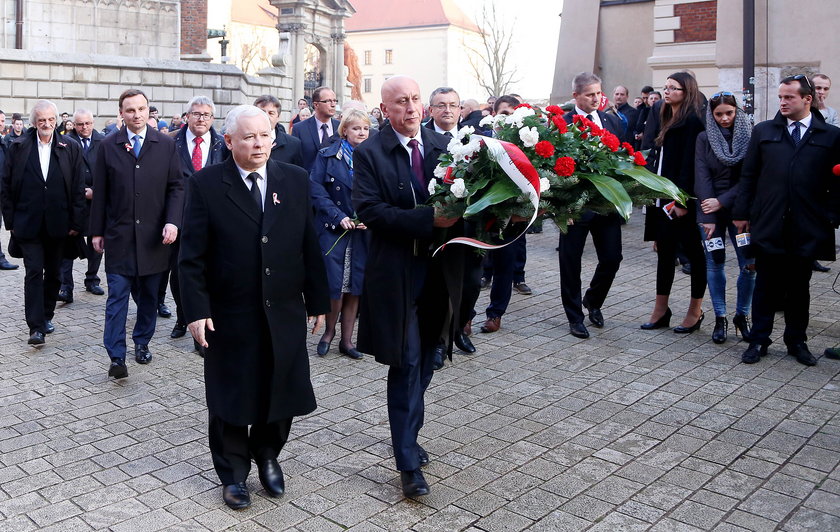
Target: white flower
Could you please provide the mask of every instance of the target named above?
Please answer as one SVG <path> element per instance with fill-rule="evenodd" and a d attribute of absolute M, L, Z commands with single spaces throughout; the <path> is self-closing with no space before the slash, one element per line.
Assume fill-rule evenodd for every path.
<path fill-rule="evenodd" d="M 445 177 L 447 170 L 448 167 L 446 166 L 441 165 L 437 165 L 434 170 L 434 176 L 439 179 L 443 179 Z"/>
<path fill-rule="evenodd" d="M 466 126 L 458 130 L 455 138 L 460 141 L 466 136 L 470 136 L 474 134 L 475 130 L 472 126 Z"/>
<path fill-rule="evenodd" d="M 540 178 L 539 183 L 540 187 L 540 191 L 541 193 L 546 191 L 549 190 L 550 186 L 550 181 L 546 178 Z"/>
<path fill-rule="evenodd" d="M 514 110 L 513 113 L 505 117 L 505 123 L 511 125 L 516 125 L 516 127 L 522 127 L 524 118 L 528 116 L 536 115 L 533 109 L 526 107 L 521 107 Z"/>
<path fill-rule="evenodd" d="M 519 130 L 519 136 L 523 143 L 524 147 L 534 147 L 539 140 L 539 133 L 536 127 L 524 127 Z"/>
<path fill-rule="evenodd" d="M 468 192 L 466 188 L 464 180 L 461 178 L 456 178 L 450 188 L 450 190 L 456 198 L 462 198 L 466 197 Z"/>
<path fill-rule="evenodd" d="M 437 183 L 436 179 L 431 179 L 428 184 L 428 193 L 432 196 L 435 192 L 436 185 Z"/>
<path fill-rule="evenodd" d="M 492 128 L 495 124 L 496 117 L 492 115 L 486 115 L 479 123 L 479 125 L 485 128 Z"/>
<path fill-rule="evenodd" d="M 457 138 L 453 138 L 449 143 L 447 147 L 447 151 L 452 154 L 454 163 L 462 162 L 471 157 L 481 149 L 481 141 L 479 136 L 470 136 L 468 144 L 463 144 L 462 141 Z"/>

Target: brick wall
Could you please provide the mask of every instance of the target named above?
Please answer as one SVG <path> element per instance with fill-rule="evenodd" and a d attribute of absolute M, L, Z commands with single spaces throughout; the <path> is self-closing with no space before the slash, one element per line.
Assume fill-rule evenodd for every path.
<path fill-rule="evenodd" d="M 207 0 L 181 0 L 181 37 L 180 50 L 182 55 L 196 55 L 206 53 L 207 33 Z"/>
<path fill-rule="evenodd" d="M 679 17 L 680 23 L 680 28 L 674 31 L 674 43 L 687 42 L 710 41 L 716 40 L 716 32 L 717 0 L 699 2 L 674 5 L 674 16 Z"/>

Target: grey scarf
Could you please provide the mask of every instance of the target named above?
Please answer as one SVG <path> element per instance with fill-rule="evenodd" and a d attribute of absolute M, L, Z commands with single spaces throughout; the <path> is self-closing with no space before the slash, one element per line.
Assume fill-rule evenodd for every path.
<path fill-rule="evenodd" d="M 730 136 L 729 132 L 725 135 L 723 130 L 714 119 L 711 106 L 707 106 L 706 119 L 706 130 L 709 143 L 716 157 L 726 166 L 733 166 L 742 161 L 745 156 L 751 136 L 751 127 L 746 115 L 737 107 L 731 135 L 731 144 L 726 137 Z"/>

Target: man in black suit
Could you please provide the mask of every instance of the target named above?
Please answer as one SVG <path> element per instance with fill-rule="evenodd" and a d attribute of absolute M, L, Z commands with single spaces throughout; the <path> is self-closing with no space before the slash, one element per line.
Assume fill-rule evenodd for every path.
<path fill-rule="evenodd" d="M 279 100 L 275 97 L 271 95 L 262 95 L 255 100 L 254 105 L 266 112 L 270 120 L 275 137 L 271 148 L 271 158 L 278 162 L 284 162 L 304 167 L 301 151 L 301 140 L 298 138 L 285 132 L 284 128 L 280 122 L 280 115 L 281 105 Z"/>
<path fill-rule="evenodd" d="M 230 111 L 225 122 L 225 141 L 232 155 L 222 163 L 205 168 L 190 177 L 179 266 L 184 308 L 192 335 L 206 350 L 204 372 L 209 421 L 209 443 L 215 469 L 224 487 L 223 498 L 228 507 L 239 509 L 251 505 L 246 483 L 252 458 L 257 464 L 260 482 L 271 497 L 280 497 L 286 489 L 282 471 L 276 459 L 288 438 L 293 417 L 308 414 L 316 408 L 309 367 L 306 341 L 307 315 L 314 335 L 324 323 L 324 315 L 330 308 L 326 271 L 314 227 L 307 172 L 297 166 L 271 160 L 272 128 L 266 114 L 255 106 L 241 105 Z"/>
<path fill-rule="evenodd" d="M 105 317 L 104 344 L 110 358 L 109 376 L 119 379 L 127 377 L 125 329 L 129 295 L 133 292 L 137 308 L 137 316 L 132 336 L 135 346 L 135 361 L 140 364 L 148 364 L 153 357 L 147 346 L 154 333 L 160 275 L 169 266 L 170 246 L 176 239 L 183 212 L 183 181 L 178 153 L 171 137 L 147 126 L 149 112 L 148 101 L 144 93 L 136 88 L 123 91 L 119 99 L 119 111 L 125 125 L 101 141 L 94 174 L 94 194 L 91 209 L 90 231 L 94 247 L 99 253 L 106 252 L 105 265 L 108 290 Z"/>
<path fill-rule="evenodd" d="M 460 300 L 463 254 L 462 246 L 449 246 L 435 257 L 431 257 L 437 228 L 451 227 L 457 220 L 438 217 L 434 207 L 422 205 L 429 197 L 427 186 L 434 174 L 439 155 L 445 151 L 448 141 L 446 137 L 421 126 L 423 103 L 417 82 L 405 76 L 394 76 L 383 84 L 381 110 L 391 124 L 380 129 L 380 134 L 359 145 L 354 154 L 354 173 L 353 204 L 360 219 L 371 231 L 371 242 L 360 308 L 358 350 L 374 355 L 378 362 L 389 365 L 387 384 L 388 415 L 396 464 L 401 473 L 402 490 L 407 497 L 429 494 L 429 487 L 420 470 L 430 459 L 417 440 L 424 418 L 424 393 L 432 378 L 433 353 L 441 336 L 446 337 L 450 354 L 455 322 Z M 460 233 L 454 228 L 449 236 Z"/>
<path fill-rule="evenodd" d="M 757 274 L 752 306 L 753 325 L 748 349 L 742 354 L 742 363 L 757 363 L 767 353 L 776 310 L 783 310 L 785 320 L 784 340 L 788 353 L 804 365 L 813 366 L 818 362 L 806 346 L 810 299 L 809 286 L 814 260 L 835 260 L 834 230 L 840 222 L 840 187 L 832 171 L 840 151 L 840 129 L 828 125 L 817 110 L 813 85 L 806 75 L 783 78 L 779 87 L 779 111 L 774 119 L 762 122 L 754 128 L 742 169 L 739 191 L 733 211 L 733 220 L 740 233 L 751 232 L 751 249 L 755 253 Z"/>
<path fill-rule="evenodd" d="M 332 117 L 335 115 L 337 101 L 335 93 L 329 87 L 317 87 L 313 93 L 313 101 L 314 113 L 312 117 L 302 121 L 293 128 L 292 135 L 301 141 L 301 152 L 304 170 L 311 172 L 317 154 L 320 149 L 332 143 L 332 141 L 338 138 L 337 131 L 340 122 Z"/>
<path fill-rule="evenodd" d="M 587 308 L 590 322 L 599 329 L 605 325 L 601 309 L 622 261 L 621 227 L 623 218 L 616 213 L 602 215 L 587 211 L 568 228 L 567 234 L 559 233 L 559 254 L 561 289 L 561 298 L 569 323 L 570 333 L 577 338 L 589 338 L 589 332 L 583 322 L 582 305 Z M 575 101 L 575 108 L 564 115 L 564 120 L 571 124 L 574 115 L 582 115 L 599 127 L 608 131 L 620 138 L 624 135 L 622 124 L 616 117 L 598 110 L 602 94 L 600 78 L 589 72 L 582 72 L 573 79 L 573 97 Z M 586 294 L 581 300 L 581 260 L 587 237 L 591 233 L 598 259 L 598 263 Z"/>
<path fill-rule="evenodd" d="M 179 155 L 181 172 L 185 182 L 193 174 L 204 167 L 222 162 L 228 155 L 223 138 L 212 126 L 216 111 L 215 103 L 207 96 L 197 95 L 188 102 L 186 115 L 187 127 L 179 129 L 174 137 L 176 151 Z M 168 278 L 176 310 L 176 322 L 170 334 L 170 338 L 180 338 L 186 334 L 187 324 L 181 307 L 180 286 L 177 267 L 180 239 L 176 239 L 172 246 L 169 269 L 162 274 L 158 295 L 158 307 L 160 316 L 160 306 L 164 302 Z"/>
<path fill-rule="evenodd" d="M 94 129 L 94 121 L 92 112 L 86 109 L 78 109 L 74 114 L 75 129 L 66 136 L 78 142 L 82 149 L 83 159 L 82 167 L 85 197 L 85 219 L 89 219 L 91 201 L 93 196 L 93 173 L 95 166 L 96 155 L 100 144 L 104 136 Z M 98 275 L 102 256 L 93 249 L 92 240 L 88 235 L 85 249 L 86 253 L 87 267 L 84 284 L 86 290 L 95 295 L 104 295 L 104 291 L 100 286 L 100 279 Z M 62 262 L 61 271 L 61 285 L 57 299 L 66 303 L 72 303 L 74 286 L 73 275 L 73 259 L 64 258 Z M 88 228 L 84 226 L 82 234 L 87 234 Z"/>
<path fill-rule="evenodd" d="M 11 145 L 2 176 L 0 199 L 5 225 L 19 245 L 22 252 L 26 272 L 24 284 L 26 320 L 30 335 L 28 343 L 32 345 L 44 345 L 45 335 L 54 331 L 52 323 L 60 281 L 59 277 L 65 237 L 78 235 L 82 230 L 85 218 L 85 210 L 82 171 L 82 157 L 79 145 L 56 131 L 58 112 L 55 104 L 47 100 L 39 100 L 32 110 L 30 121 L 34 126 Z"/>

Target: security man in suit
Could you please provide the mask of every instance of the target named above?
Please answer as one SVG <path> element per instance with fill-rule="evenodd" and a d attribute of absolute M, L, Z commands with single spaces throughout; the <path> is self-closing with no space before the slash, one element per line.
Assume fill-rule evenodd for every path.
<path fill-rule="evenodd" d="M 56 131 L 58 112 L 55 104 L 47 100 L 39 100 L 32 109 L 30 120 L 34 127 L 25 132 L 10 147 L 0 186 L 0 202 L 5 225 L 19 246 L 22 253 L 26 272 L 24 281 L 25 315 L 30 334 L 28 344 L 37 346 L 45 344 L 45 334 L 55 331 L 52 323 L 60 281 L 59 277 L 65 239 L 77 235 L 82 231 L 85 220 L 85 205 L 82 172 L 82 156 L 80 146 Z"/>
<path fill-rule="evenodd" d="M 157 304 L 160 275 L 169 267 L 170 245 L 176 240 L 183 210 L 183 181 L 180 162 L 173 138 L 147 126 L 149 111 L 148 100 L 142 90 L 130 89 L 123 92 L 119 99 L 119 112 L 126 125 L 105 138 L 101 143 L 94 174 L 94 193 L 91 209 L 90 231 L 94 247 L 99 252 L 105 252 L 105 265 L 108 288 L 105 316 L 104 345 L 110 358 L 109 376 L 119 379 L 127 377 L 125 329 L 129 295 L 134 294 L 137 307 L 137 316 L 132 336 L 135 346 L 135 361 L 140 364 L 148 364 L 152 358 L 148 345 L 154 333 L 157 315 Z"/>
<path fill-rule="evenodd" d="M 600 328 L 605 325 L 601 309 L 621 263 L 622 257 L 621 227 L 623 220 L 617 213 L 602 215 L 588 211 L 568 227 L 567 234 L 559 233 L 559 252 L 561 291 L 561 299 L 569 322 L 570 332 L 575 337 L 584 339 L 589 337 L 589 332 L 583 322 L 584 315 L 581 306 L 587 307 L 589 320 L 594 326 Z M 564 115 L 566 123 L 572 123 L 574 114 L 581 115 L 624 141 L 624 131 L 621 123 L 616 117 L 598 110 L 602 94 L 601 79 L 591 72 L 583 72 L 574 77 L 573 84 L 573 97 L 575 101 L 575 108 Z M 590 232 L 599 262 L 586 293 L 581 300 L 581 261 L 586 239 Z"/>
<path fill-rule="evenodd" d="M 280 497 L 285 491 L 284 476 L 277 458 L 289 436 L 293 417 L 308 414 L 317 407 L 311 382 L 306 342 L 307 315 L 314 335 L 324 323 L 324 314 L 330 309 L 329 292 L 323 260 L 314 227 L 307 172 L 297 166 L 269 159 L 273 130 L 265 113 L 255 106 L 241 105 L 230 111 L 225 121 L 225 142 L 233 156 L 190 177 L 179 266 L 184 308 L 192 336 L 206 349 L 204 371 L 209 421 L 209 444 L 215 469 L 223 485 L 223 499 L 230 508 L 239 509 L 251 505 L 246 482 L 253 458 L 257 465 L 261 483 L 271 497 Z"/>
<path fill-rule="evenodd" d="M 300 139 L 287 133 L 280 121 L 280 115 L 281 105 L 279 100 L 275 97 L 271 95 L 262 95 L 255 100 L 254 105 L 266 112 L 268 116 L 274 131 L 274 139 L 271 149 L 271 158 L 278 162 L 284 162 L 304 167 L 301 149 L 301 143 Z"/>
<path fill-rule="evenodd" d="M 446 337 L 450 354 L 460 298 L 463 268 L 463 246 L 449 246 L 432 258 L 436 228 L 451 227 L 459 220 L 437 217 L 435 207 L 421 205 L 430 197 L 427 188 L 440 154 L 446 150 L 448 138 L 421 126 L 423 105 L 418 82 L 405 76 L 395 76 L 383 83 L 381 111 L 391 121 L 377 136 L 359 145 L 354 154 L 354 173 L 353 204 L 360 220 L 372 231 L 361 304 L 357 347 L 360 351 L 374 355 L 377 361 L 390 366 L 387 379 L 388 415 L 396 464 L 401 473 L 402 490 L 408 498 L 428 494 L 430 489 L 419 468 L 430 460 L 417 440 L 424 419 L 424 394 L 432 378 L 433 352 L 441 336 Z M 449 235 L 460 234 L 459 227 L 454 227 Z"/>
<path fill-rule="evenodd" d="M 335 93 L 328 87 L 317 87 L 313 93 L 313 100 L 314 112 L 313 116 L 296 124 L 292 131 L 292 135 L 301 141 L 301 151 L 304 169 L 311 172 L 317 154 L 320 149 L 332 143 L 332 141 L 338 138 L 337 131 L 340 122 L 332 117 L 335 115 L 337 101 Z"/>

